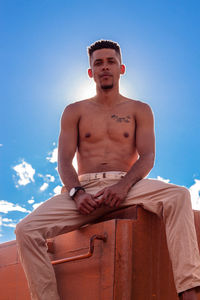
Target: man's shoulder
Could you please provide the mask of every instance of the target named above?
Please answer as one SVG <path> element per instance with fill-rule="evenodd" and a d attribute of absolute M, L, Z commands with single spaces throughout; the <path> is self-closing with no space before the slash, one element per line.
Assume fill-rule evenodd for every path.
<path fill-rule="evenodd" d="M 134 110 L 135 111 L 140 110 L 138 111 L 145 110 L 151 110 L 151 108 L 149 104 L 143 101 L 129 98 L 125 97 L 124 96 L 125 101 L 128 105 L 132 106 Z"/>
<path fill-rule="evenodd" d="M 76 111 L 81 109 L 87 105 L 91 102 L 92 98 L 87 99 L 81 100 L 68 104 L 67 107 L 66 105 L 64 112 L 65 110 L 69 111 L 73 111 L 77 110 Z"/>
<path fill-rule="evenodd" d="M 84 99 L 86 100 L 82 100 L 71 103 L 66 106 L 62 114 L 61 119 L 61 123 L 63 127 L 68 126 L 70 125 L 68 124 L 77 124 L 79 121 L 83 113 L 83 105 L 87 103 L 89 99 Z"/>
<path fill-rule="evenodd" d="M 72 114 L 79 115 L 79 116 L 86 111 L 88 112 L 94 106 L 93 103 L 94 98 L 90 98 L 86 99 L 74 102 L 69 104 L 65 107 L 64 114 Z M 127 106 L 129 107 L 127 108 L 136 113 L 139 112 L 151 111 L 151 109 L 150 105 L 143 101 L 129 98 L 123 96 L 123 105 Z"/>
<path fill-rule="evenodd" d="M 66 116 L 71 115 L 76 116 L 80 115 L 83 109 L 86 105 L 88 103 L 92 100 L 89 99 L 86 99 L 82 100 L 74 102 L 71 103 L 66 106 L 63 112 L 63 116 Z"/>

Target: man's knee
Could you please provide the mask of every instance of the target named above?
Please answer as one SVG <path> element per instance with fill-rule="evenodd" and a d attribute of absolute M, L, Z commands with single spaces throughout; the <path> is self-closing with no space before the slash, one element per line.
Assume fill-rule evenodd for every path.
<path fill-rule="evenodd" d="M 180 202 L 186 201 L 184 202 L 188 203 L 191 203 L 191 198 L 189 190 L 185 187 L 180 187 L 182 186 L 178 187 L 178 191 L 177 191 L 179 195 Z"/>
<path fill-rule="evenodd" d="M 26 238 L 24 237 L 28 237 L 31 233 L 31 224 L 27 219 L 27 217 L 26 217 L 17 224 L 14 233 L 15 231 L 16 238 L 17 240 L 21 239 L 19 240 Z"/>
<path fill-rule="evenodd" d="M 176 186 L 173 190 L 173 196 L 169 198 L 170 202 L 169 200 L 168 202 L 173 209 L 178 208 L 176 209 L 181 209 L 185 207 L 191 207 L 191 199 L 189 190 L 187 188 L 180 186 Z"/>
<path fill-rule="evenodd" d="M 38 245 L 44 245 L 46 242 L 45 238 L 42 235 L 39 230 L 33 229 L 31 222 L 22 220 L 22 221 L 17 224 L 16 227 L 15 231 L 17 244 L 18 244 L 19 248 L 23 248 L 28 245 L 32 247 L 33 247 L 37 244 Z"/>
<path fill-rule="evenodd" d="M 16 225 L 15 232 L 14 230 L 16 237 L 17 238 L 25 233 L 25 226 L 23 222 L 21 221 Z"/>

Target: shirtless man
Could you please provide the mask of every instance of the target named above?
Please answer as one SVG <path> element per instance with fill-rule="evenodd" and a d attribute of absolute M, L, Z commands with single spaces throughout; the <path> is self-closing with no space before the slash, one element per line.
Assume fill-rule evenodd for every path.
<path fill-rule="evenodd" d="M 32 299 L 37 300 L 59 300 L 54 272 L 46 251 L 45 239 L 72 230 L 90 222 L 108 212 L 134 204 L 140 204 L 146 209 L 155 213 L 165 221 L 168 246 L 173 268 L 175 283 L 180 299 L 185 300 L 197 300 L 194 288 L 200 285 L 200 260 L 189 193 L 185 188 L 161 182 L 157 180 L 143 179 L 153 167 L 155 152 L 154 123 L 152 111 L 147 104 L 126 98 L 119 93 L 119 79 L 125 72 L 125 67 L 121 61 L 121 54 L 119 45 L 111 41 L 98 41 L 88 48 L 90 64 L 89 75 L 96 82 L 96 97 L 68 105 L 64 111 L 61 122 L 61 130 L 59 139 L 58 164 L 58 170 L 63 183 L 67 191 L 46 201 L 18 224 L 16 228 L 16 236 L 19 255 L 27 278 Z M 77 150 L 78 175 L 72 165 L 72 160 Z"/>

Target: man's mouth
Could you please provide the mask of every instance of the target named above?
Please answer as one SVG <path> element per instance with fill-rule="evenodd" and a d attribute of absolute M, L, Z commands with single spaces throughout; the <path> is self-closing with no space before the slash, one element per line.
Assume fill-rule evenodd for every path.
<path fill-rule="evenodd" d="M 103 78 L 101 77 L 109 77 L 113 75 L 108 74 L 103 74 L 99 77 Z"/>

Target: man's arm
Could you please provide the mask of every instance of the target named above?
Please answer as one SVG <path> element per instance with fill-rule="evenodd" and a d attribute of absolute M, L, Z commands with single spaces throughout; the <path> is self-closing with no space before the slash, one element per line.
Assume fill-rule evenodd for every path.
<path fill-rule="evenodd" d="M 152 168 L 154 164 L 155 152 L 155 145 L 154 122 L 153 113 L 148 105 L 144 103 L 140 103 L 138 109 L 136 113 L 136 147 L 139 157 L 135 164 L 131 168 L 124 177 L 116 184 L 98 192 L 95 196 L 96 197 L 102 196 L 99 202 L 103 202 L 111 207 L 115 206 L 119 206 L 122 201 L 124 201 L 130 188 L 149 173 Z"/>
<path fill-rule="evenodd" d="M 78 115 L 75 110 L 77 108 L 72 105 L 70 105 L 65 108 L 61 120 L 61 127 L 58 146 L 58 171 L 61 178 L 64 184 L 68 191 L 72 188 L 76 186 L 80 186 L 80 182 L 79 182 L 77 174 L 72 164 L 72 161 L 76 151 L 77 143 L 78 131 L 77 127 L 78 121 Z"/>
<path fill-rule="evenodd" d="M 152 111 L 150 107 L 146 103 L 141 103 L 140 107 L 136 115 L 136 147 L 139 157 L 135 164 L 131 168 L 123 179 L 124 184 L 126 185 L 128 190 L 136 183 L 140 180 L 147 176 L 151 169 L 153 168 L 155 156 L 155 141 L 154 124 L 154 120 Z"/>
<path fill-rule="evenodd" d="M 59 138 L 58 153 L 58 171 L 62 181 L 69 192 L 72 187 L 81 186 L 79 181 L 78 176 L 72 164 L 72 161 L 75 154 L 78 142 L 78 123 L 80 117 L 78 111 L 79 111 L 77 102 L 68 106 L 64 111 L 61 120 L 61 129 Z M 86 193 L 82 190 L 79 190 L 76 194 L 74 198 L 78 209 L 82 214 L 87 214 L 93 211 L 97 206 L 97 204 L 94 199 L 92 195 Z"/>

